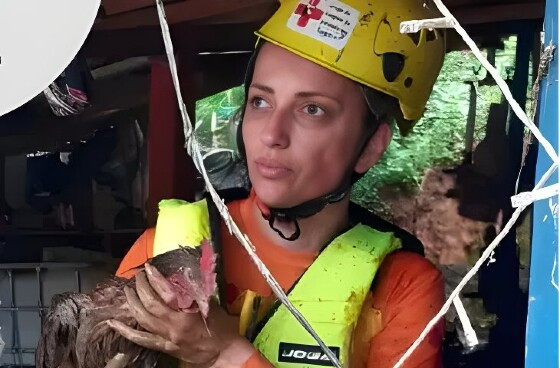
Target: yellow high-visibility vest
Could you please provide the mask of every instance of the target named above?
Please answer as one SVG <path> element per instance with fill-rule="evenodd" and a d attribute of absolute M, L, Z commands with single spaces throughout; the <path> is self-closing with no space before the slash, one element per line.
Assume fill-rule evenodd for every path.
<path fill-rule="evenodd" d="M 352 335 L 360 314 L 365 299 L 378 269 L 386 255 L 400 247 L 400 241 L 391 233 L 383 233 L 360 224 L 333 240 L 321 253 L 296 284 L 288 296 L 293 305 L 298 309 L 325 343 L 338 357 L 343 366 L 348 367 Z M 276 310 L 257 335 L 253 345 L 276 367 L 308 367 L 332 365 L 311 335 L 307 332 L 282 304 Z"/>
<path fill-rule="evenodd" d="M 400 241 L 391 233 L 380 232 L 360 223 L 336 238 L 326 247 L 294 286 L 288 296 L 293 305 L 299 310 L 322 339 L 338 357 L 344 367 L 348 367 L 352 335 L 364 303 L 376 273 L 385 256 L 401 246 Z M 316 342 L 283 305 L 278 305 L 255 338 L 254 345 L 275 367 L 297 368 L 332 365 Z M 210 239 L 210 231 L 208 209 L 205 200 L 192 203 L 180 200 L 167 200 L 161 201 L 154 242 L 154 256 L 182 246 L 198 246 L 203 239 Z"/>

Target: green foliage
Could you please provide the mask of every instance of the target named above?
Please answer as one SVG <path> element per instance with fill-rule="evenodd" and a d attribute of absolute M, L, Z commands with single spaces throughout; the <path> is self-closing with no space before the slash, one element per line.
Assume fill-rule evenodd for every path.
<path fill-rule="evenodd" d="M 232 148 L 234 138 L 231 131 L 231 118 L 243 103 L 244 97 L 244 90 L 243 86 L 239 86 L 230 89 L 197 101 L 195 114 L 197 123 L 196 133 L 200 143 L 205 149 L 216 148 Z M 217 124 L 216 129 L 213 133 L 211 122 L 214 113 L 216 114 L 216 118 Z"/>
<path fill-rule="evenodd" d="M 458 165 L 463 158 L 467 117 L 469 108 L 470 88 L 469 81 L 482 81 L 486 76 L 486 71 L 470 51 L 457 51 L 448 53 L 423 117 L 408 136 L 402 136 L 396 131 L 392 141 L 382 161 L 369 171 L 354 187 L 353 200 L 381 215 L 390 217 L 387 206 L 380 197 L 380 191 L 389 187 L 391 191 L 412 192 L 418 188 L 424 172 L 429 168 L 435 166 L 449 167 Z M 501 101 L 502 95 L 498 87 L 492 83 L 491 85 L 480 85 L 477 89 L 477 101 L 475 135 L 475 142 L 483 139 L 490 105 Z M 496 67 L 503 78 L 511 77 L 515 59 L 515 36 L 504 41 L 504 50 L 496 50 Z"/>

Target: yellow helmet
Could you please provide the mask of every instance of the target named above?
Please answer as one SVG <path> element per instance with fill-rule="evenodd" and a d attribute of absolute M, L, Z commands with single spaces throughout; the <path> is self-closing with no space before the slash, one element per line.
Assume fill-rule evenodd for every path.
<path fill-rule="evenodd" d="M 423 0 L 281 0 L 280 8 L 256 34 L 267 41 L 276 44 L 348 78 L 398 99 L 402 117 L 396 116 L 400 130 L 404 133 L 409 131 L 422 114 L 443 62 L 445 51 L 445 33 L 438 30 L 422 30 L 415 34 L 400 34 L 400 22 L 410 20 L 439 17 L 436 8 L 429 1 Z"/>

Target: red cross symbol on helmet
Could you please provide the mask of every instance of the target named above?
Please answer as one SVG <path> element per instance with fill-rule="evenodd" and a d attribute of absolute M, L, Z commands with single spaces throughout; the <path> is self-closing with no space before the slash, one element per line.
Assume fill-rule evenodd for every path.
<path fill-rule="evenodd" d="M 298 20 L 297 25 L 301 27 L 306 27 L 310 19 L 319 20 L 322 16 L 324 12 L 316 7 L 322 0 L 309 0 L 308 4 L 299 4 L 294 13 L 301 16 Z"/>

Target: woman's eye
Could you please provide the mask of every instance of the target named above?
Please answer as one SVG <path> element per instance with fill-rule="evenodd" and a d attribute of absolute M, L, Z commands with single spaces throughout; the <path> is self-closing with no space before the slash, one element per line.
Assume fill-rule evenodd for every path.
<path fill-rule="evenodd" d="M 303 108 L 304 113 L 315 116 L 320 116 L 325 114 L 325 111 L 320 107 L 316 105 L 312 104 L 311 104 L 309 105 L 308 105 Z"/>
<path fill-rule="evenodd" d="M 251 105 L 255 108 L 266 108 L 271 106 L 262 98 L 258 97 L 254 97 L 251 101 Z"/>

